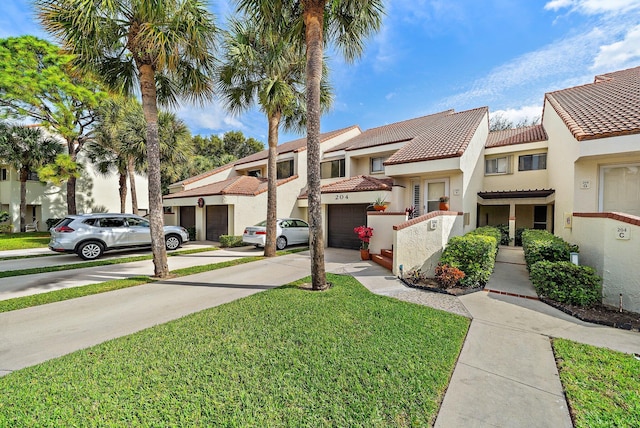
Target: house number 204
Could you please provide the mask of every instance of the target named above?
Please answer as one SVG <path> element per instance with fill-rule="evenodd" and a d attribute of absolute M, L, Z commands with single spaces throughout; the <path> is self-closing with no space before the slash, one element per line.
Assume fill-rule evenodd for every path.
<path fill-rule="evenodd" d="M 349 199 L 348 196 L 349 195 L 345 195 L 339 194 L 341 195 L 335 195 L 335 200 L 340 200 Z"/>

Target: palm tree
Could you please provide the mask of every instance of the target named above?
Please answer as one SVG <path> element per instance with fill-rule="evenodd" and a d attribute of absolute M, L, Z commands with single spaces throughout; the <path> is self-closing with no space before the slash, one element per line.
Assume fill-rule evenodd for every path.
<path fill-rule="evenodd" d="M 255 103 L 259 104 L 268 121 L 268 158 L 267 175 L 268 181 L 267 204 L 267 223 L 264 256 L 271 257 L 276 256 L 277 182 L 276 162 L 277 158 L 278 133 L 281 126 L 286 130 L 300 131 L 304 129 L 305 114 L 304 93 L 305 59 L 300 49 L 290 42 L 289 38 L 267 26 L 260 28 L 255 21 L 242 21 L 232 20 L 229 25 L 230 30 L 225 34 L 223 56 L 218 89 L 229 109 L 235 112 L 247 110 Z M 328 88 L 325 83 L 323 87 L 326 103 L 330 101 Z"/>
<path fill-rule="evenodd" d="M 93 71 L 111 88 L 125 94 L 132 94 L 137 86 L 141 95 L 146 125 L 149 192 L 149 215 L 155 276 L 163 278 L 169 275 L 163 232 L 163 220 L 158 117 L 158 103 L 176 105 L 179 98 L 202 101 L 209 100 L 213 97 L 213 84 L 215 40 L 217 32 L 212 15 L 200 0 L 121 0 L 99 1 L 71 0 L 35 0 L 39 18 L 45 29 L 61 40 L 65 49 L 76 56 L 76 63 L 83 69 Z"/>
<path fill-rule="evenodd" d="M 61 143 L 52 138 L 43 136 L 41 129 L 34 127 L 27 127 L 16 125 L 8 125 L 5 123 L 0 123 L 0 158 L 18 171 L 20 183 L 20 231 L 24 233 L 26 224 L 26 184 L 31 173 L 36 171 L 45 164 L 54 162 L 55 158 L 62 150 Z"/>
<path fill-rule="evenodd" d="M 319 144 L 321 108 L 320 97 L 324 41 L 333 42 L 342 53 L 347 61 L 352 61 L 361 55 L 364 47 L 363 40 L 380 28 L 383 12 L 383 0 L 238 0 L 238 8 L 262 24 L 269 23 L 277 23 L 283 28 L 294 28 L 306 47 L 306 87 L 308 188 L 312 289 L 319 290 L 327 287 L 324 260 L 324 241 L 322 225 L 320 180 L 320 153 Z"/>

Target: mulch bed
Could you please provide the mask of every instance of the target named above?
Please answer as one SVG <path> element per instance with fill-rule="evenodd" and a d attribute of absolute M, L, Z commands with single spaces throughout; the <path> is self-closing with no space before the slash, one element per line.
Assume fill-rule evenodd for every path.
<path fill-rule="evenodd" d="M 404 278 L 400 280 L 409 287 L 444 294 L 455 296 L 459 296 L 468 294 L 483 290 L 484 286 L 477 287 L 471 288 L 461 287 L 457 287 L 446 289 L 439 287 L 439 284 L 435 280 L 430 278 L 422 279 L 418 282 L 415 282 Z"/>
<path fill-rule="evenodd" d="M 583 321 L 637 332 L 640 331 L 640 314 L 626 311 L 620 312 L 614 309 L 603 306 L 595 306 L 590 308 L 586 308 L 557 302 L 541 296 L 539 300 L 570 315 Z"/>

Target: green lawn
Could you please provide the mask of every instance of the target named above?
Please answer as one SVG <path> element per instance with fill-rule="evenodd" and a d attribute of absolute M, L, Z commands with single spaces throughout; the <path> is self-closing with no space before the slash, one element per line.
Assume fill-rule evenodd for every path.
<path fill-rule="evenodd" d="M 0 251 L 36 248 L 47 248 L 50 238 L 49 232 L 30 232 L 28 233 L 16 233 L 0 234 Z"/>
<path fill-rule="evenodd" d="M 433 423 L 469 325 L 466 318 L 370 293 L 350 276 L 327 275 L 334 287 L 325 292 L 310 292 L 291 285 L 267 291 L 22 370 L 0 378 L 0 426 L 253 426 L 257 427 L 350 426 L 427 426 Z"/>
<path fill-rule="evenodd" d="M 576 428 L 617 427 L 640 427 L 640 361 L 631 355 L 561 339 L 554 339 L 553 344 L 560 376 L 569 404 L 574 422 Z"/>

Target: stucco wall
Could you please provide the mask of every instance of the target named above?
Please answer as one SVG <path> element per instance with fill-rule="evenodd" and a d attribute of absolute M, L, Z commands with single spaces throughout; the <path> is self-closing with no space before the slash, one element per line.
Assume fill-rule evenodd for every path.
<path fill-rule="evenodd" d="M 435 267 L 439 261 L 442 251 L 451 236 L 463 235 L 463 216 L 454 214 L 442 214 L 438 212 L 434 212 L 409 221 L 404 225 L 400 224 L 394 232 L 394 262 L 393 273 L 399 275 L 399 266 L 403 264 L 403 272 L 405 273 L 411 270 L 419 269 L 428 275 L 433 276 Z"/>
<path fill-rule="evenodd" d="M 394 231 L 393 226 L 403 223 L 407 220 L 407 216 L 403 212 L 393 213 L 386 212 L 382 213 L 372 211 L 367 213 L 367 225 L 373 228 L 374 232 L 369 247 L 371 253 L 379 253 L 383 249 L 395 249 L 394 244 Z"/>
<path fill-rule="evenodd" d="M 511 161 L 511 169 L 512 173 L 506 174 L 496 174 L 484 175 L 483 190 L 488 191 L 520 190 L 541 189 L 545 189 L 549 188 L 547 170 L 518 171 L 518 160 L 519 156 L 543 153 L 547 152 L 546 141 L 545 144 L 531 145 L 527 144 L 519 145 L 510 145 L 511 151 L 497 151 L 494 149 L 487 149 L 485 153 L 485 159 L 496 158 L 507 156 L 512 156 Z M 529 146 L 527 150 L 519 150 L 522 146 Z"/>
<path fill-rule="evenodd" d="M 619 221 L 611 218 L 593 217 L 581 217 L 577 215 L 573 217 L 570 242 L 578 244 L 580 248 L 580 264 L 594 267 L 603 279 L 603 303 L 618 308 L 621 293 L 624 309 L 635 312 L 640 314 L 640 265 L 637 260 L 640 253 L 640 226 Z M 630 239 L 619 239 L 619 228 L 626 228 L 628 235 Z"/>
<path fill-rule="evenodd" d="M 574 163 L 578 156 L 579 147 L 577 142 L 557 113 L 545 99 L 544 113 L 542 123 L 548 135 L 548 147 L 547 166 L 549 186 L 555 190 L 554 233 L 564 238 L 568 237 L 565 229 L 563 228 L 564 218 L 564 213 L 570 213 L 574 211 L 575 168 Z"/>

